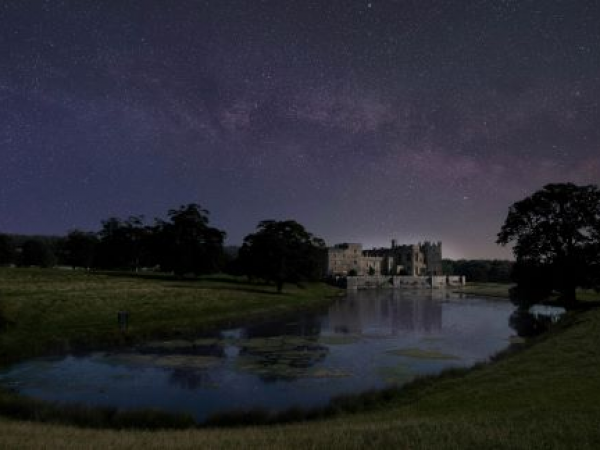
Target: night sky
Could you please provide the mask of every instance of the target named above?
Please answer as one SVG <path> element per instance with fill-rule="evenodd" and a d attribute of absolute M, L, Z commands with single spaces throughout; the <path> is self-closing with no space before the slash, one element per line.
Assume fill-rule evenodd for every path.
<path fill-rule="evenodd" d="M 362 242 L 367 246 L 386 245 L 392 237 L 403 243 L 442 239 L 445 257 L 509 257 L 511 252 L 493 243 L 511 204 L 550 182 L 598 183 L 600 175 L 600 4 L 597 0 L 482 1 L 416 0 L 209 0 L 103 0 L 1 0 L 0 11 L 0 232 L 62 234 L 73 228 L 98 230 L 102 219 L 143 214 L 150 220 L 183 203 L 197 202 L 211 212 L 211 223 L 228 231 L 228 244 L 238 244 L 262 219 L 295 219 L 329 243 Z"/>

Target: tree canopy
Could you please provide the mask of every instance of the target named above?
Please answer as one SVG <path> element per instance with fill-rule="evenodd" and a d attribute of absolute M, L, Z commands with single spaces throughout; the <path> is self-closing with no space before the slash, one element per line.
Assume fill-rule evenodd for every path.
<path fill-rule="evenodd" d="M 169 221 L 158 221 L 154 231 L 155 247 L 161 269 L 167 271 L 172 271 L 177 275 L 183 275 L 187 273 L 201 274 L 215 272 L 220 267 L 223 256 L 223 243 L 226 235 L 224 231 L 209 226 L 209 212 L 196 204 L 189 204 L 168 211 Z"/>
<path fill-rule="evenodd" d="M 14 263 L 16 256 L 15 245 L 11 237 L 4 234 L 0 234 L 0 266 L 4 265 L 8 265 Z"/>
<path fill-rule="evenodd" d="M 522 289 L 547 295 L 553 291 L 559 292 L 567 304 L 575 303 L 577 287 L 600 287 L 599 265 L 600 251 L 600 191 L 596 185 L 578 186 L 569 182 L 561 184 L 549 184 L 529 197 L 517 202 L 511 206 L 507 218 L 498 235 L 497 242 L 502 245 L 514 242 L 513 251 L 517 260 L 513 274 L 515 280 Z"/>
<path fill-rule="evenodd" d="M 244 272 L 250 276 L 264 279 L 276 283 L 277 292 L 281 292 L 285 282 L 295 282 L 317 278 L 321 275 L 325 244 L 323 240 L 314 236 L 300 224 L 293 220 L 279 221 L 267 220 L 259 223 L 256 232 L 246 237 L 239 253 L 240 263 Z"/>
<path fill-rule="evenodd" d="M 68 264 L 74 268 L 76 267 L 80 267 L 88 269 L 94 266 L 96 248 L 98 244 L 98 238 L 96 233 L 80 231 L 81 230 L 73 230 L 69 232 L 62 245 L 62 262 Z"/>
<path fill-rule="evenodd" d="M 100 239 L 96 251 L 96 257 L 95 266 L 106 269 L 131 269 L 135 270 L 144 265 L 142 258 L 145 247 L 145 241 L 150 231 L 148 226 L 144 225 L 144 218 L 141 216 L 130 216 L 127 220 L 123 220 L 113 217 L 102 222 L 102 228 L 98 235 Z"/>
<path fill-rule="evenodd" d="M 21 253 L 19 261 L 19 265 L 25 267 L 33 266 L 46 267 L 54 266 L 56 258 L 49 244 L 43 240 L 35 239 L 29 239 L 22 244 Z"/>
<path fill-rule="evenodd" d="M 463 259 L 455 260 L 444 259 L 442 262 L 443 268 L 443 273 L 449 275 L 465 275 L 467 280 L 474 282 L 484 282 L 507 283 L 511 281 L 510 273 L 515 262 L 503 260 L 467 260 Z"/>

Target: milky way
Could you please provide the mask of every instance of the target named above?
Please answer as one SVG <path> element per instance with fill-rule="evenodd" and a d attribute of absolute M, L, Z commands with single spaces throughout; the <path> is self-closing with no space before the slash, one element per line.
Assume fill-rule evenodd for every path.
<path fill-rule="evenodd" d="M 549 182 L 597 183 L 600 178 L 600 5 L 597 1 L 443 1 L 439 0 L 383 1 L 320 0 L 210 1 L 40 1 L 3 0 L 0 9 L 0 232 L 61 234 L 72 228 L 98 229 L 101 219 L 141 214 L 151 219 L 182 203 L 197 202 L 211 211 L 212 222 L 228 232 L 228 243 L 237 244 L 263 219 L 295 219 L 330 243 L 349 241 L 382 246 L 392 237 L 404 244 L 426 239 L 442 240 L 447 257 L 507 257 L 511 253 L 493 243 L 510 205 Z"/>

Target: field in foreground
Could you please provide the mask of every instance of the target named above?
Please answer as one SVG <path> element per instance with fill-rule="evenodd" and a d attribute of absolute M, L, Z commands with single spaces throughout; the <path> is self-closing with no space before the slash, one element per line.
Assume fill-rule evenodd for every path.
<path fill-rule="evenodd" d="M 600 309 L 585 312 L 572 313 L 563 324 L 525 348 L 489 365 L 485 365 L 456 377 L 448 376 L 412 389 L 367 411 L 318 422 L 262 427 L 204 430 L 162 431 L 125 431 L 81 429 L 72 427 L 18 421 L 0 418 L 0 448 L 225 448 L 536 448 L 600 448 Z"/>

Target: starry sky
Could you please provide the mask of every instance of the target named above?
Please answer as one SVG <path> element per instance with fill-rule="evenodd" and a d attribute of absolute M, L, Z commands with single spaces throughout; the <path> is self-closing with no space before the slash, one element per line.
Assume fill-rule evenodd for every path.
<path fill-rule="evenodd" d="M 329 243 L 362 241 L 367 247 L 386 245 L 392 237 L 405 244 L 427 239 L 443 241 L 446 258 L 508 258 L 511 251 L 493 243 L 511 204 L 551 182 L 599 183 L 600 169 L 600 2 L 593 0 L 205 0 L 46 0 L 1 0 L 0 5 L 0 232 L 62 234 L 73 228 L 98 230 L 102 219 L 142 214 L 150 220 L 181 204 L 194 202 L 211 211 L 211 223 L 227 231 L 229 244 L 236 245 L 263 219 L 295 219 Z"/>

